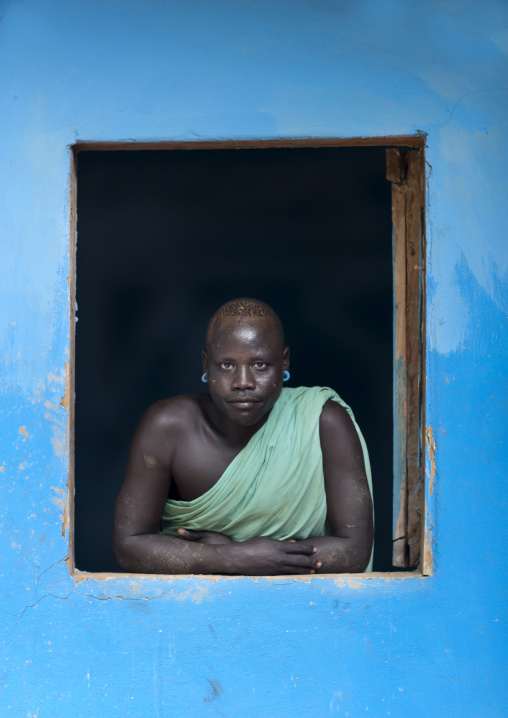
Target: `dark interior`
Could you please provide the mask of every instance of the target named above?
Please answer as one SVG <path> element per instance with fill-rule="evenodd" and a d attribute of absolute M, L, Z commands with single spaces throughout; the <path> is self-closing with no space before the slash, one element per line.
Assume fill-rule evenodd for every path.
<path fill-rule="evenodd" d="M 200 355 L 207 320 L 221 303 L 237 296 L 251 296 L 269 302 L 281 316 L 291 353 L 291 385 L 324 385 L 333 387 L 352 408 L 369 446 L 373 475 L 376 522 L 374 570 L 391 570 L 392 542 L 392 240 L 390 183 L 385 180 L 385 148 L 365 148 L 290 148 L 193 150 L 81 151 L 78 156 L 77 333 L 76 337 L 75 566 L 85 571 L 117 571 L 111 548 L 113 506 L 123 478 L 131 437 L 142 413 L 153 401 L 176 394 L 202 392 Z"/>

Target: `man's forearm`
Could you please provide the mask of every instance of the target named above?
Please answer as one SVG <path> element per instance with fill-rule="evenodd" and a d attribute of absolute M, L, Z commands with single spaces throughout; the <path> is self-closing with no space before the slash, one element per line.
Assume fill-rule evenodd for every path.
<path fill-rule="evenodd" d="M 230 573 L 231 569 L 228 554 L 228 544 L 220 545 L 212 545 L 194 542 L 190 542 L 175 536 L 155 534 L 145 534 L 126 537 L 116 542 L 115 547 L 115 557 L 122 570 L 136 573 L 191 574 Z"/>
<path fill-rule="evenodd" d="M 326 536 L 322 537 L 311 537 L 304 540 L 316 546 L 317 550 L 316 556 L 322 561 L 322 566 L 317 573 L 360 573 L 364 571 L 368 564 L 370 557 L 371 548 L 366 546 L 360 546 L 351 539 L 332 536 Z"/>
<path fill-rule="evenodd" d="M 323 565 L 312 542 L 300 542 L 280 541 L 266 537 L 261 537 L 240 542 L 231 541 L 217 544 L 204 543 L 167 535 L 151 534 L 141 534 L 118 538 L 115 542 L 115 558 L 123 570 L 139 573 L 188 574 L 221 574 L 254 575 L 305 574 L 314 573 Z"/>

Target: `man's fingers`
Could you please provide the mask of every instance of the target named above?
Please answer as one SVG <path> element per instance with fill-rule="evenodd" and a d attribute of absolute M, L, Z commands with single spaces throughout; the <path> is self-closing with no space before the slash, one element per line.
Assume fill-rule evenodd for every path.
<path fill-rule="evenodd" d="M 312 554 L 317 552 L 317 548 L 313 545 L 294 542 L 294 544 L 291 540 L 286 543 L 290 544 L 288 547 L 288 553 L 293 553 Z"/>
<path fill-rule="evenodd" d="M 193 541 L 194 540 L 199 540 L 202 536 L 202 532 L 198 531 L 190 530 L 183 528 L 179 528 L 178 531 L 179 536 L 187 540 Z"/>
<path fill-rule="evenodd" d="M 300 567 L 319 568 L 322 566 L 322 561 L 315 556 L 311 556 L 303 554 L 294 554 L 286 558 L 289 565 L 296 567 Z"/>

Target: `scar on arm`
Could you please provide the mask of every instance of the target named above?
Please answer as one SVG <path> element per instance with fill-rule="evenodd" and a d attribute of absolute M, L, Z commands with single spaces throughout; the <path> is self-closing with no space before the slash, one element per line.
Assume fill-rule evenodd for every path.
<path fill-rule="evenodd" d="M 144 459 L 146 467 L 149 468 L 153 468 L 157 466 L 157 460 L 154 456 L 150 455 L 144 455 Z"/>

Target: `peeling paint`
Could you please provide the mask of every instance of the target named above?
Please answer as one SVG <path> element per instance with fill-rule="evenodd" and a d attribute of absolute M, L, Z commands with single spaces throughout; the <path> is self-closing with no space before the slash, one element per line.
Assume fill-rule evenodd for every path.
<path fill-rule="evenodd" d="M 67 360 L 65 363 L 65 393 L 60 402 L 60 406 L 67 410 L 69 409 L 69 386 L 70 382 L 69 363 Z"/>
<path fill-rule="evenodd" d="M 69 514 L 68 497 L 66 491 L 58 487 L 52 486 L 51 490 L 58 494 L 58 497 L 54 497 L 50 500 L 62 510 L 61 518 L 62 520 L 62 526 L 61 535 L 65 538 L 69 522 Z"/>
<path fill-rule="evenodd" d="M 57 375 L 55 373 L 51 372 L 48 375 L 48 382 L 51 384 L 60 384 L 64 383 L 65 379 L 61 374 Z"/>
<path fill-rule="evenodd" d="M 67 433 L 56 426 L 53 426 L 53 434 L 51 440 L 55 454 L 58 458 L 62 458 L 65 456 L 67 449 Z"/>
<path fill-rule="evenodd" d="M 327 573 L 310 575 L 298 575 L 256 576 L 200 574 L 198 580 L 213 583 L 249 581 L 258 584 L 267 582 L 281 586 L 289 586 L 296 583 L 307 584 L 329 580 L 333 580 L 335 584 L 343 587 L 348 585 L 356 589 L 365 582 L 380 579 L 387 583 L 394 579 L 400 580 L 410 578 L 425 578 L 425 576 L 416 570 L 407 570 L 409 571 L 363 573 L 359 574 L 343 574 L 339 575 Z M 146 591 L 147 582 L 159 581 L 170 582 L 177 582 L 190 579 L 195 580 L 196 576 L 189 574 L 156 574 L 110 573 L 98 573 L 82 571 L 73 568 L 71 575 L 77 585 L 85 581 L 108 581 L 120 578 L 124 579 L 128 578 L 135 579 L 130 581 L 130 593 L 139 594 Z"/>
<path fill-rule="evenodd" d="M 62 525 L 62 535 L 65 539 L 68 529 L 70 534 L 69 538 L 69 542 L 72 546 L 72 534 L 73 530 L 71 518 L 73 517 L 73 504 L 74 500 L 73 481 L 71 471 L 69 471 L 66 488 L 66 493 L 65 495 L 66 501 Z M 73 561 L 72 562 L 72 566 L 69 562 L 69 571 L 71 572 L 74 566 Z"/>
<path fill-rule="evenodd" d="M 51 502 L 54 504 L 63 511 L 65 510 L 65 502 L 60 498 L 51 498 Z M 62 514 L 62 520 L 63 518 L 63 512 Z"/>
<path fill-rule="evenodd" d="M 18 431 L 19 431 L 19 435 L 20 434 L 24 437 L 23 440 L 24 442 L 28 437 L 29 439 L 29 435 L 25 426 L 21 426 Z"/>
<path fill-rule="evenodd" d="M 426 519 L 425 535 L 423 558 L 423 575 L 433 575 L 433 552 L 432 548 L 433 540 L 433 524 L 432 517 L 429 515 Z"/>
<path fill-rule="evenodd" d="M 429 492 L 432 497 L 433 494 L 434 480 L 436 473 L 436 464 L 435 460 L 436 450 L 436 446 L 435 441 L 433 435 L 433 426 L 426 426 L 425 434 L 425 438 L 428 449 L 428 454 L 430 462 L 431 467 L 429 477 Z"/>
<path fill-rule="evenodd" d="M 190 600 L 197 604 L 201 603 L 203 599 L 209 596 L 209 588 L 198 584 L 189 588 L 183 592 L 179 592 L 172 590 L 171 595 L 178 601 L 183 601 Z"/>
<path fill-rule="evenodd" d="M 63 516 L 62 525 L 62 529 L 61 534 L 63 538 L 65 538 L 69 524 L 69 512 L 68 501 L 66 500 L 65 502 Z"/>
<path fill-rule="evenodd" d="M 346 582 L 348 586 L 354 589 L 358 589 L 362 586 L 361 582 L 350 579 L 347 579 Z"/>
<path fill-rule="evenodd" d="M 356 590 L 361 588 L 362 582 L 360 581 L 345 577 L 335 578 L 335 584 L 343 588 L 346 587 L 352 588 Z"/>

